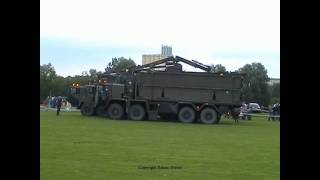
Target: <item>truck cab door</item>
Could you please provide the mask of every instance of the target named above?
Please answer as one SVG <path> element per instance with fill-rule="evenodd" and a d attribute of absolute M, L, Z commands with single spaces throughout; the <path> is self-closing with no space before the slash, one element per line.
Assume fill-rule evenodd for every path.
<path fill-rule="evenodd" d="M 95 94 L 94 97 L 95 101 L 94 99 L 94 105 L 97 106 L 99 102 L 99 95 L 100 89 L 99 88 L 101 87 L 97 86 L 96 86 L 94 94 Z"/>
<path fill-rule="evenodd" d="M 87 86 L 86 91 L 87 89 L 87 93 L 85 93 L 83 94 L 83 98 L 87 100 L 85 100 L 86 102 L 91 104 L 91 103 L 95 104 L 95 98 L 97 97 L 96 94 L 96 87 L 94 86 Z"/>

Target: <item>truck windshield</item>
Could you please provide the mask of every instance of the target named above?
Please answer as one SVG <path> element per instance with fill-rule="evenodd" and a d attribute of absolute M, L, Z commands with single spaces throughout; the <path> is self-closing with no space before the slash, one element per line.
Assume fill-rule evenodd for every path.
<path fill-rule="evenodd" d="M 80 94 L 80 88 L 71 88 L 71 94 Z"/>

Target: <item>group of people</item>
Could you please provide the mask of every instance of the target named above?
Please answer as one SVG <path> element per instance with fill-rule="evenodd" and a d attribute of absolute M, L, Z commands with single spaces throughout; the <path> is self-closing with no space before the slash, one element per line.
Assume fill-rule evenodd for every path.
<path fill-rule="evenodd" d="M 52 97 L 48 96 L 46 100 L 48 108 L 56 108 L 58 104 L 59 97 Z"/>
<path fill-rule="evenodd" d="M 269 106 L 269 110 L 268 121 L 272 120 L 273 121 L 280 121 L 280 103 L 276 103 L 271 106 Z M 240 113 L 239 117 L 244 120 L 247 119 L 247 120 L 251 120 L 251 110 L 246 103 L 243 103 L 240 109 Z"/>
<path fill-rule="evenodd" d="M 271 121 L 276 121 L 276 120 L 280 121 L 280 103 L 276 103 L 272 106 L 269 106 L 269 114 L 268 121 L 273 120 Z"/>
<path fill-rule="evenodd" d="M 60 97 L 62 96 L 56 97 L 52 97 L 48 96 L 46 101 L 48 109 L 49 108 L 57 108 L 57 114 L 59 117 L 61 107 L 63 107 L 67 110 L 66 111 L 70 112 L 72 111 L 72 107 L 71 103 L 66 100 L 67 99 Z"/>

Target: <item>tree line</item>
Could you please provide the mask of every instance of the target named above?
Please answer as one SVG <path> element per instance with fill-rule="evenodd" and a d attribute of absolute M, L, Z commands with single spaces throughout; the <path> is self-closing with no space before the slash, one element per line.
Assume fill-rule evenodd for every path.
<path fill-rule="evenodd" d="M 123 57 L 117 58 L 116 57 L 111 59 L 111 60 L 107 65 L 104 72 L 91 69 L 87 71 L 83 71 L 81 75 L 79 75 L 64 77 L 58 75 L 55 70 L 51 63 L 40 65 L 40 103 L 44 100 L 49 96 L 67 96 L 71 85 L 75 82 L 79 83 L 81 85 L 88 84 L 92 80 L 97 79 L 99 75 L 103 74 L 105 72 L 117 72 L 122 71 L 131 66 L 136 66 L 135 62 L 130 58 L 128 59 Z M 247 64 L 240 68 L 236 72 L 245 74 L 241 91 L 242 96 L 242 100 L 248 103 L 251 102 L 255 102 L 265 106 L 276 103 L 276 102 L 280 102 L 280 83 L 276 83 L 271 85 L 268 84 L 269 78 L 267 74 L 267 71 L 264 66 L 260 63 L 250 63 L 252 64 Z M 223 73 L 227 72 L 225 67 L 221 63 L 216 65 L 212 65 L 212 72 L 217 73 Z"/>

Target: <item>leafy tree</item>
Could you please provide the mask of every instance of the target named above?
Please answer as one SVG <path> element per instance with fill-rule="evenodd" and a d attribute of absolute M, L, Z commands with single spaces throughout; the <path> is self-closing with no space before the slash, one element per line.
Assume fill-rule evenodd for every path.
<path fill-rule="evenodd" d="M 74 83 L 78 83 L 82 85 L 88 84 L 91 80 L 94 80 L 100 75 L 104 73 L 100 71 L 97 72 L 95 69 L 90 69 L 88 73 L 88 71 L 83 71 L 81 75 L 69 76 L 64 78 L 64 77 L 57 75 L 54 68 L 51 63 L 46 64 L 40 65 L 40 102 L 41 102 L 47 98 L 47 96 L 66 96 L 68 95 L 70 86 Z"/>
<path fill-rule="evenodd" d="M 101 75 L 104 73 L 100 71 L 96 71 L 96 69 L 90 69 L 89 71 L 89 75 L 91 79 L 96 79 Z"/>
<path fill-rule="evenodd" d="M 96 78 L 97 77 L 97 73 L 96 69 L 90 69 L 89 72 L 90 77 L 92 78 Z"/>
<path fill-rule="evenodd" d="M 105 69 L 106 72 L 117 72 L 124 71 L 128 68 L 132 66 L 135 66 L 136 65 L 134 61 L 131 58 L 127 59 L 123 57 L 119 57 L 121 58 L 112 58 L 111 63 L 110 61 Z"/>
<path fill-rule="evenodd" d="M 103 73 L 102 71 L 98 71 L 96 74 L 96 77 L 100 77 Z"/>
<path fill-rule="evenodd" d="M 225 73 L 226 72 L 226 68 L 221 64 L 217 64 L 217 65 L 214 66 L 214 65 L 211 66 L 212 68 L 211 72 L 218 73 Z"/>
<path fill-rule="evenodd" d="M 51 80 L 57 76 L 54 68 L 51 63 L 46 64 L 40 65 L 40 78 L 43 78 L 45 80 Z"/>
<path fill-rule="evenodd" d="M 55 71 L 54 68 L 51 63 L 46 64 L 40 65 L 40 101 L 44 100 L 44 99 L 52 93 L 52 91 L 51 91 L 54 86 L 53 86 L 52 82 L 57 76 Z"/>
<path fill-rule="evenodd" d="M 279 102 L 280 102 L 280 83 L 276 83 L 274 84 L 269 86 L 269 91 L 271 95 L 271 104 L 273 104 Z"/>
<path fill-rule="evenodd" d="M 89 75 L 88 71 L 82 71 L 82 76 L 86 76 L 89 77 Z"/>
<path fill-rule="evenodd" d="M 267 106 L 270 102 L 270 93 L 268 89 L 268 85 L 267 82 L 269 79 L 267 73 L 267 71 L 264 66 L 260 63 L 254 63 L 250 64 L 246 64 L 241 68 L 239 70 L 240 73 L 244 73 L 245 75 L 243 83 L 243 86 L 241 90 L 242 91 L 243 99 L 247 102 L 256 102 L 263 105 L 263 106 Z"/>
<path fill-rule="evenodd" d="M 90 79 L 90 77 L 85 75 L 75 75 L 72 79 L 72 83 L 79 83 L 81 85 L 85 85 L 89 83 Z"/>
<path fill-rule="evenodd" d="M 66 91 L 68 87 L 68 86 L 67 82 L 65 78 L 61 76 L 57 76 L 56 78 L 52 80 L 51 85 L 52 83 L 52 95 L 57 96 L 65 96 L 67 95 L 67 91 Z"/>
<path fill-rule="evenodd" d="M 271 92 L 272 94 L 271 93 L 272 97 L 276 97 L 280 98 L 280 83 L 276 83 L 272 85 L 272 90 Z"/>

